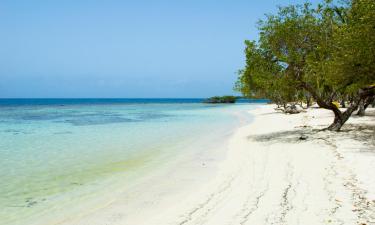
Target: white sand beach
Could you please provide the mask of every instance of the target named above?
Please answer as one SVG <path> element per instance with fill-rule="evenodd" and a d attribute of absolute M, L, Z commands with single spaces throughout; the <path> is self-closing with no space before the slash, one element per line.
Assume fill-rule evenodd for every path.
<path fill-rule="evenodd" d="M 368 116 L 351 118 L 340 133 L 320 131 L 333 120 L 330 111 L 319 109 L 310 109 L 306 112 L 294 115 L 286 115 L 275 111 L 273 105 L 263 105 L 249 112 L 255 115 L 255 120 L 237 130 L 222 149 L 213 149 L 199 155 L 190 156 L 173 164 L 118 195 L 108 203 L 78 217 L 67 219 L 57 224 L 92 225 L 142 225 L 187 225 L 268 224 L 308 225 L 327 224 L 375 224 L 375 129 L 375 110 L 371 108 L 367 111 Z"/>

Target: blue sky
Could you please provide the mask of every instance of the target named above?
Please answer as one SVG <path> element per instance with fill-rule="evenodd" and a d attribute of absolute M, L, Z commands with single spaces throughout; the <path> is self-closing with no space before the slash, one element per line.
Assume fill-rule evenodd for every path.
<path fill-rule="evenodd" d="M 215 95 L 234 94 L 232 90 L 237 76 L 235 72 L 244 66 L 244 39 L 255 39 L 257 35 L 256 22 L 266 13 L 275 12 L 277 5 L 285 5 L 305 2 L 300 0 L 271 0 L 255 1 L 231 0 L 149 1 L 96 1 L 92 0 L 34 1 L 1 0 L 0 8 L 0 97 L 176 97 L 206 97 Z"/>

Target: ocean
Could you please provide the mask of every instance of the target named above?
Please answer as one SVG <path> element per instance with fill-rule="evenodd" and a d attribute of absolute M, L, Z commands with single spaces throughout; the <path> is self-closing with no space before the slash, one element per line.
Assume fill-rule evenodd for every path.
<path fill-rule="evenodd" d="M 240 118 L 239 113 L 245 115 L 248 110 L 258 103 L 265 103 L 265 100 L 240 101 L 241 103 L 230 105 L 214 105 L 201 103 L 203 99 L 0 99 L 0 224 L 37 224 L 38 219 L 49 216 L 64 208 L 73 208 L 78 204 L 88 203 L 101 193 L 114 192 L 119 189 L 123 189 L 140 177 L 155 170 L 164 164 L 187 151 L 204 151 L 204 143 L 219 143 L 231 134 L 243 121 L 244 116 Z M 247 117 L 250 122 L 251 117 Z"/>

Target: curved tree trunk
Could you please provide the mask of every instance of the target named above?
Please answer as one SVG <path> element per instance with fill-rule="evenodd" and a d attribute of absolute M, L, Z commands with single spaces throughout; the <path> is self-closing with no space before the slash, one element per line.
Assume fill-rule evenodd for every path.
<path fill-rule="evenodd" d="M 341 119 L 339 117 L 335 117 L 334 121 L 327 129 L 331 131 L 340 131 L 341 128 L 345 122 Z"/>
<path fill-rule="evenodd" d="M 345 112 L 341 112 L 339 109 L 340 112 L 336 112 L 336 110 L 334 110 L 334 112 L 335 116 L 334 121 L 327 129 L 331 131 L 340 131 L 341 128 L 350 117 L 354 111 L 358 108 L 358 104 L 353 103 Z"/>
<path fill-rule="evenodd" d="M 333 131 L 339 131 L 345 122 L 343 118 L 342 119 L 342 114 L 340 113 L 333 113 L 335 114 L 334 121 L 327 129 Z"/>
<path fill-rule="evenodd" d="M 302 87 L 311 94 L 321 108 L 324 108 L 330 110 L 334 113 L 335 116 L 334 121 L 327 129 L 331 131 L 339 131 L 344 124 L 350 117 L 354 111 L 358 109 L 359 104 L 365 99 L 369 97 L 374 97 L 375 95 L 375 86 L 372 86 L 359 90 L 358 94 L 354 97 L 352 102 L 350 106 L 343 112 L 339 111 L 341 110 L 329 100 L 324 99 L 316 92 L 314 88 L 307 83 L 301 81 Z"/>

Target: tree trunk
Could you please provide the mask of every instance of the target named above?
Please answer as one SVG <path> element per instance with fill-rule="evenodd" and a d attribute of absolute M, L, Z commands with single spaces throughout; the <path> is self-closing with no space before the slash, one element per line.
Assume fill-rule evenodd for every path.
<path fill-rule="evenodd" d="M 308 109 L 311 105 L 311 100 L 310 96 L 307 96 L 306 94 L 306 104 Z"/>
<path fill-rule="evenodd" d="M 345 100 L 343 100 L 345 99 L 341 100 L 340 104 L 342 108 L 346 108 Z"/>
<path fill-rule="evenodd" d="M 374 101 L 375 97 L 375 96 L 370 96 L 365 99 L 364 99 L 360 102 L 359 109 L 357 113 L 358 116 L 363 116 L 365 115 L 365 111 L 370 104 Z"/>
<path fill-rule="evenodd" d="M 346 112 L 341 112 L 339 108 L 330 101 L 327 101 L 320 96 L 315 90 L 314 88 L 307 83 L 303 82 L 301 82 L 304 89 L 310 93 L 317 102 L 318 105 L 322 108 L 324 108 L 332 111 L 333 112 L 335 116 L 334 121 L 327 129 L 331 131 L 339 131 L 343 125 L 350 117 L 355 110 L 357 110 L 359 103 L 365 99 L 370 96 L 374 96 L 375 94 L 374 92 L 375 86 L 373 87 L 365 88 L 360 90 L 358 94 L 354 98 L 351 105 L 344 111 Z"/>
<path fill-rule="evenodd" d="M 372 104 L 373 106 L 375 103 L 375 96 L 372 96 L 368 98 L 364 106 L 365 111 L 368 107 L 368 106 Z"/>
<path fill-rule="evenodd" d="M 345 113 L 335 113 L 334 111 L 335 116 L 334 121 L 327 129 L 331 131 L 340 131 L 341 128 L 350 117 L 352 113 L 347 113 L 347 111 L 343 112 Z"/>
<path fill-rule="evenodd" d="M 365 100 L 361 100 L 359 104 L 359 105 L 358 109 L 359 107 L 357 114 L 359 116 L 364 116 L 365 114 Z"/>
<path fill-rule="evenodd" d="M 333 111 L 335 115 L 334 121 L 327 129 L 331 131 L 340 131 L 341 128 L 350 117 L 354 111 L 358 109 L 359 104 L 361 100 L 358 96 L 358 100 L 354 102 L 347 108 L 345 112 L 341 112 L 340 110 L 333 110 Z"/>
<path fill-rule="evenodd" d="M 339 131 L 345 122 L 343 122 L 343 120 L 336 116 L 335 117 L 334 121 L 327 129 L 331 131 Z"/>

